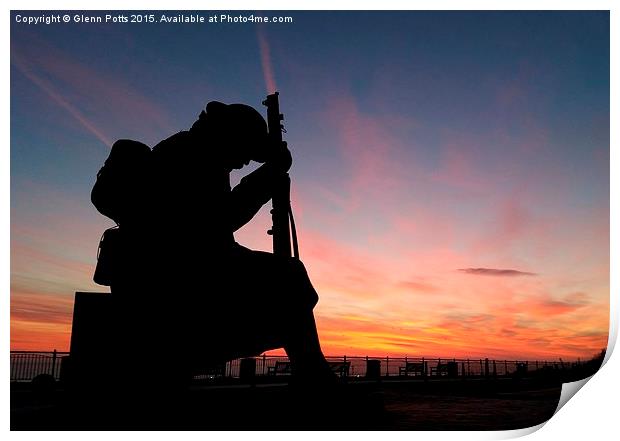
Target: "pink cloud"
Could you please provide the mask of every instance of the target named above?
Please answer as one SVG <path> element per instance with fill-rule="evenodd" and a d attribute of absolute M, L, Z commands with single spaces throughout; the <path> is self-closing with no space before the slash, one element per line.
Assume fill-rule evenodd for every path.
<path fill-rule="evenodd" d="M 327 289 L 335 289 L 342 292 L 346 292 L 353 298 L 366 298 L 380 295 L 383 286 L 386 281 L 382 268 L 389 263 L 381 261 L 381 256 L 374 256 L 360 248 L 345 245 L 322 235 L 311 231 L 305 231 L 300 239 L 304 252 L 302 256 L 310 271 L 310 276 L 317 280 L 317 284 Z"/>
<path fill-rule="evenodd" d="M 433 293 L 439 290 L 437 287 L 432 284 L 424 282 L 418 281 L 402 281 L 398 283 L 398 286 L 409 290 L 425 293 Z"/>
<path fill-rule="evenodd" d="M 466 192 L 475 194 L 486 193 L 490 187 L 487 171 L 482 171 L 477 167 L 476 156 L 473 152 L 477 147 L 480 140 L 469 137 L 465 133 L 453 134 L 447 134 L 447 131 L 444 135 L 444 139 L 441 145 L 439 165 L 436 169 L 426 173 L 430 181 L 439 184 L 447 185 L 459 191 L 459 193 Z"/>
<path fill-rule="evenodd" d="M 348 175 L 346 192 L 349 207 L 355 209 L 363 203 L 362 198 L 369 199 L 374 203 L 394 201 L 402 190 L 402 184 L 415 166 L 415 162 L 404 164 L 399 161 L 403 146 L 402 140 L 395 136 L 390 130 L 384 119 L 366 114 L 361 110 L 352 97 L 344 95 L 332 95 L 327 108 L 323 116 L 325 124 L 334 130 L 344 163 L 345 171 Z"/>

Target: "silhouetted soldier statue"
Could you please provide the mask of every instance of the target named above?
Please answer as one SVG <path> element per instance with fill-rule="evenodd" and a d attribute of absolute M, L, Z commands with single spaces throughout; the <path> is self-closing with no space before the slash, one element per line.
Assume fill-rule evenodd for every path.
<path fill-rule="evenodd" d="M 134 141 L 117 140 L 92 192 L 92 201 L 101 212 L 118 222 L 120 227 L 116 234 L 119 251 L 115 252 L 111 285 L 117 315 L 115 319 L 122 355 L 141 377 L 146 363 L 150 372 L 160 380 L 188 378 L 194 369 L 240 357 L 257 355 L 269 349 L 284 348 L 289 356 L 296 378 L 309 383 L 332 381 L 334 377 L 321 351 L 313 313 L 318 297 L 301 262 L 297 259 L 247 249 L 235 242 L 233 233 L 247 223 L 272 196 L 277 176 L 288 171 L 292 162 L 290 151 L 285 147 L 276 150 L 269 145 L 266 124 L 259 112 L 247 105 L 210 102 L 189 131 L 180 132 L 162 141 L 151 149 Z M 234 169 L 241 169 L 251 161 L 261 162 L 261 166 L 243 178 L 238 185 L 231 189 L 229 173 Z M 115 155 L 126 156 L 112 178 L 110 169 Z"/>

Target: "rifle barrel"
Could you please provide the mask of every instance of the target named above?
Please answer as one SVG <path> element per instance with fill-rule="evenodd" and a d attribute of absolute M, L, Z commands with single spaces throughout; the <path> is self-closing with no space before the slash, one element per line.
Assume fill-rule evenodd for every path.
<path fill-rule="evenodd" d="M 290 201 L 290 178 L 288 173 L 284 172 L 275 178 L 274 192 L 272 198 L 272 227 L 271 231 L 273 242 L 273 250 L 274 254 L 286 257 L 292 257 L 291 242 L 291 234 L 289 220 L 289 213 L 291 212 Z M 263 103 L 267 108 L 267 120 L 270 142 L 273 149 L 283 149 L 282 128 L 283 115 L 279 111 L 279 92 L 273 94 L 269 94 Z"/>

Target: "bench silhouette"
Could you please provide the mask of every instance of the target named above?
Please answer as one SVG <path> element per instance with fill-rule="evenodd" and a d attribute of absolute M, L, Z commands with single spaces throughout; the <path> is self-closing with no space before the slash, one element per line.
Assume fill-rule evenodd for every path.
<path fill-rule="evenodd" d="M 276 361 L 275 366 L 268 367 L 268 376 L 287 375 L 292 375 L 291 365 L 290 361 Z M 350 361 L 328 361 L 329 366 L 335 374 L 341 377 L 348 377 L 350 369 Z"/>
<path fill-rule="evenodd" d="M 431 368 L 431 376 L 437 376 L 458 377 L 458 363 L 455 361 L 451 361 L 443 362 L 440 360 L 437 365 Z"/>
<path fill-rule="evenodd" d="M 337 375 L 341 377 L 349 377 L 350 363 L 349 361 L 328 361 L 329 364 L 332 371 Z"/>
<path fill-rule="evenodd" d="M 443 363 L 439 363 L 435 366 L 431 367 L 431 376 L 447 376 L 448 374 L 448 368 L 447 364 Z"/>
<path fill-rule="evenodd" d="M 399 367 L 399 376 L 410 376 L 408 375 L 416 376 L 420 375 L 421 376 L 427 376 L 427 362 L 423 361 L 424 362 L 406 362 L 405 366 Z"/>
<path fill-rule="evenodd" d="M 268 376 L 287 375 L 292 375 L 291 364 L 289 361 L 276 361 L 275 366 L 268 367 Z"/>

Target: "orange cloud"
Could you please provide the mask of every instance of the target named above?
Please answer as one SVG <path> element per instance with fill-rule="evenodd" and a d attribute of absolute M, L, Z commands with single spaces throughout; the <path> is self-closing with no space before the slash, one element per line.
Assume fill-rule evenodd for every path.
<path fill-rule="evenodd" d="M 402 324 L 392 325 L 379 322 L 341 317 L 329 317 L 319 316 L 318 321 L 322 344 L 326 353 L 333 354 L 351 354 L 375 356 L 419 356 L 450 358 L 466 358 L 489 357 L 501 359 L 547 359 L 588 357 L 606 346 L 606 333 L 595 333 L 585 336 L 573 335 L 569 332 L 531 328 L 511 329 L 495 329 L 496 319 L 490 315 L 468 316 L 463 316 L 458 319 L 454 315 L 450 321 L 438 322 L 435 326 L 423 325 L 406 326 Z"/>
<path fill-rule="evenodd" d="M 68 350 L 70 338 L 73 303 L 73 296 L 40 294 L 19 290 L 11 290 L 11 317 L 10 342 L 12 350 L 47 350 L 56 349 L 62 351 Z"/>

